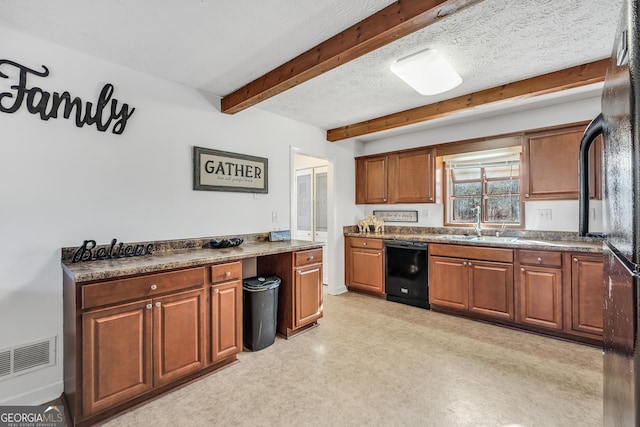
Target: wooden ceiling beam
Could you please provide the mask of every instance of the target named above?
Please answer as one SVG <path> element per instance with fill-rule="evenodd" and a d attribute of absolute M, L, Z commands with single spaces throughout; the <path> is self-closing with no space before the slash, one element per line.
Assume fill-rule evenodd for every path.
<path fill-rule="evenodd" d="M 327 140 L 333 142 L 364 135 L 423 122 L 444 117 L 481 106 L 506 101 L 529 98 L 604 81 L 609 59 L 601 60 L 546 74 L 458 97 L 361 122 L 333 129 L 327 131 Z"/>
<path fill-rule="evenodd" d="M 394 3 L 314 47 L 223 98 L 221 102 L 221 109 L 223 113 L 233 114 L 249 107 L 311 79 L 429 25 L 466 7 L 478 3 L 483 0 L 399 0 Z"/>

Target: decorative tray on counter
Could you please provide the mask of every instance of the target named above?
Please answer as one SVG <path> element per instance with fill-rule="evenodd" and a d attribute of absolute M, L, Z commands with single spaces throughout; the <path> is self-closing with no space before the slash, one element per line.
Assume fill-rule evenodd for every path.
<path fill-rule="evenodd" d="M 228 239 L 213 239 L 207 243 L 206 243 L 201 247 L 205 248 L 222 248 L 235 247 L 240 245 L 244 242 L 242 238 L 232 238 Z"/>

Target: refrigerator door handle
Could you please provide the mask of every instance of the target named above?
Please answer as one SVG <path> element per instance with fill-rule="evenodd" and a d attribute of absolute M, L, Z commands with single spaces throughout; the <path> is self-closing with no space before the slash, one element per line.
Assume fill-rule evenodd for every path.
<path fill-rule="evenodd" d="M 607 241 L 603 242 L 609 250 L 610 250 L 612 254 L 622 266 L 626 269 L 630 276 L 634 278 L 640 278 L 640 265 L 631 262 L 616 248 Z"/>
<path fill-rule="evenodd" d="M 604 127 L 604 119 L 601 112 L 595 119 L 593 119 L 587 127 L 580 142 L 578 171 L 579 173 L 579 236 L 586 236 L 589 230 L 589 150 L 593 142 L 597 137 L 603 133 Z"/>

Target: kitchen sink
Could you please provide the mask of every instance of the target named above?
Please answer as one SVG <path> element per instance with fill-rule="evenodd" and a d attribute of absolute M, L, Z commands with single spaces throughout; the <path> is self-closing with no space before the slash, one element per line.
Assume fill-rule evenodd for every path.
<path fill-rule="evenodd" d="M 497 236 L 480 236 L 458 235 L 443 235 L 438 237 L 439 239 L 448 240 L 464 241 L 479 242 L 485 242 L 508 243 L 512 243 L 517 241 L 519 239 L 517 237 Z"/>
<path fill-rule="evenodd" d="M 477 236 L 457 235 L 442 235 L 438 237 L 439 239 L 448 240 L 461 240 L 466 241 L 477 240 Z"/>
<path fill-rule="evenodd" d="M 548 240 L 543 241 L 537 240 L 519 239 L 518 242 L 525 245 L 536 245 L 557 246 L 567 246 L 567 242 L 560 242 L 546 241 Z"/>

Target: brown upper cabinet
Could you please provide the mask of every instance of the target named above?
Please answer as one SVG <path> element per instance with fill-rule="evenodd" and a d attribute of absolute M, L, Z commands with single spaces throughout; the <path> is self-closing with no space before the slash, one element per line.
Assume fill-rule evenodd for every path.
<path fill-rule="evenodd" d="M 532 133 L 526 133 L 523 142 L 524 161 L 523 168 L 523 194 L 525 200 L 577 199 L 579 186 L 578 175 L 578 157 L 580 142 L 586 126 L 586 124 Z M 601 195 L 601 154 L 602 144 L 600 136 L 591 148 L 590 153 L 590 198 L 600 199 Z"/>
<path fill-rule="evenodd" d="M 413 203 L 435 203 L 435 150 L 428 148 L 421 149 L 396 152 L 379 155 L 356 158 L 356 204 Z"/>
<path fill-rule="evenodd" d="M 382 155 L 356 159 L 356 204 L 364 204 L 387 203 L 388 199 L 387 184 L 387 175 L 388 155 Z"/>

